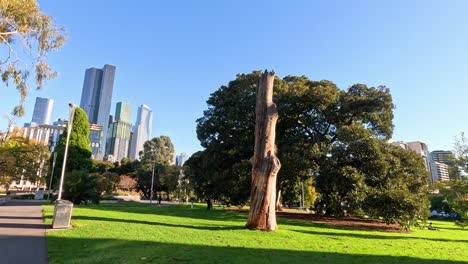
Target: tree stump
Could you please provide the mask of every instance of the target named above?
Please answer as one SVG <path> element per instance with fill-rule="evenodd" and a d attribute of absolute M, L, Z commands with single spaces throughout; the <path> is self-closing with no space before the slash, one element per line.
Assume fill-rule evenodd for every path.
<path fill-rule="evenodd" d="M 249 215 L 246 227 L 252 229 L 258 229 L 266 231 L 271 231 L 277 229 L 275 209 L 276 205 L 276 184 L 277 174 L 281 166 L 280 162 L 276 155 L 275 132 L 276 124 L 278 117 L 276 105 L 273 101 L 273 94 L 274 72 L 269 72 L 265 71 L 258 82 L 256 102 L 256 116 L 255 139 L 254 155 L 252 159 L 252 178 L 251 201 Z"/>

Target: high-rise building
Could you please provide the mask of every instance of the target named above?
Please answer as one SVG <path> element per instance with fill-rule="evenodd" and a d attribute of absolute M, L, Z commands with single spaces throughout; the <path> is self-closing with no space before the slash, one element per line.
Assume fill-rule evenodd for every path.
<path fill-rule="evenodd" d="M 36 100 L 33 113 L 32 119 L 32 123 L 35 123 L 39 125 L 48 124 L 50 123 L 50 121 L 53 109 L 54 100 L 45 98 L 37 97 L 36 96 Z"/>
<path fill-rule="evenodd" d="M 406 144 L 408 148 L 408 150 L 411 150 L 423 157 L 425 166 L 427 171 L 431 172 L 430 165 L 430 160 L 431 162 L 429 150 L 427 144 L 423 142 L 417 141 L 413 141 L 415 142 L 407 142 Z"/>
<path fill-rule="evenodd" d="M 116 104 L 115 119 L 117 121 L 121 121 L 125 122 L 130 123 L 131 115 L 131 108 L 130 104 L 123 102 L 119 102 Z"/>
<path fill-rule="evenodd" d="M 434 174 L 433 172 L 432 175 L 432 182 L 439 181 L 448 181 L 450 180 L 449 175 L 449 171 L 448 166 L 447 164 L 435 161 L 432 164 Z"/>
<path fill-rule="evenodd" d="M 444 181 L 449 180 L 448 167 L 443 161 L 447 161 L 448 157 L 452 154 L 450 151 L 436 151 L 430 152 L 426 143 L 418 141 L 410 142 L 394 141 L 390 141 L 389 144 L 400 147 L 404 149 L 413 151 L 420 155 L 424 160 L 424 164 L 426 168 L 430 175 L 430 180 L 431 184 L 437 181 Z"/>
<path fill-rule="evenodd" d="M 94 124 L 102 128 L 102 141 L 98 144 L 101 149 L 97 152 L 98 156 L 93 157 L 96 159 L 102 159 L 105 152 L 105 146 L 108 128 L 109 126 L 109 119 L 111 104 L 114 80 L 116 67 L 114 66 L 106 64 L 102 69 L 90 68 L 86 70 L 81 98 L 80 107 L 87 113 L 90 124 Z"/>
<path fill-rule="evenodd" d="M 138 112 L 136 122 L 133 128 L 132 140 L 130 150 L 130 159 L 139 159 L 139 152 L 143 150 L 143 146 L 146 141 L 150 139 L 151 134 L 152 122 L 152 111 L 147 105 L 142 105 L 138 108 Z"/>
<path fill-rule="evenodd" d="M 186 153 L 182 153 L 176 157 L 176 166 L 178 167 L 182 167 L 185 162 L 186 161 L 188 157 Z"/>
<path fill-rule="evenodd" d="M 95 124 L 90 124 L 90 131 L 89 138 L 91 147 L 92 155 L 92 159 L 102 159 L 104 156 L 104 152 L 102 152 L 103 132 L 103 131 L 102 127 Z"/>
<path fill-rule="evenodd" d="M 127 103 L 120 102 L 116 104 L 115 121 L 109 126 L 107 142 L 106 150 L 106 154 L 109 160 L 114 161 L 120 161 L 124 158 L 128 157 L 129 148 L 130 144 L 131 126 L 130 119 L 130 105 Z"/>
<path fill-rule="evenodd" d="M 434 161 L 447 164 L 449 163 L 452 156 L 453 156 L 453 152 L 449 151 L 440 150 L 436 150 L 431 152 L 432 157 Z"/>

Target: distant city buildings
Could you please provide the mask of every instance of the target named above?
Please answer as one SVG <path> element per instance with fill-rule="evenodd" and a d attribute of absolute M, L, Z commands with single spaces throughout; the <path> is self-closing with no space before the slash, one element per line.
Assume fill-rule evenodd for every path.
<path fill-rule="evenodd" d="M 431 152 L 431 155 L 434 161 L 437 162 L 448 164 L 453 156 L 453 152 L 452 151 L 436 150 Z"/>
<path fill-rule="evenodd" d="M 188 158 L 188 157 L 186 153 L 181 153 L 181 154 L 176 156 L 176 166 L 178 167 L 182 167 L 185 162 Z"/>
<path fill-rule="evenodd" d="M 105 145 L 108 132 L 110 112 L 115 72 L 116 68 L 114 66 L 106 64 L 102 69 L 92 68 L 86 69 L 81 98 L 80 107 L 87 113 L 90 124 L 93 124 L 93 130 L 91 128 L 90 139 L 93 149 L 99 148 L 100 149 L 92 152 L 95 159 L 102 159 L 105 152 Z M 100 141 L 95 143 L 97 137 L 101 134 Z M 96 132 L 99 127 L 102 132 Z"/>
<path fill-rule="evenodd" d="M 143 150 L 143 146 L 146 141 L 150 139 L 151 134 L 152 122 L 152 110 L 146 105 L 142 105 L 138 108 L 138 112 L 136 122 L 133 128 L 133 132 L 132 137 L 130 148 L 130 159 L 139 159 L 139 152 Z"/>
<path fill-rule="evenodd" d="M 36 100 L 32 117 L 32 121 L 30 122 L 35 123 L 41 125 L 46 124 L 50 124 L 50 121 L 53 109 L 54 100 L 45 98 L 37 97 L 36 96 Z"/>
<path fill-rule="evenodd" d="M 34 140 L 41 143 L 48 145 L 50 152 L 53 152 L 59 141 L 59 136 L 64 132 L 65 125 L 45 125 L 47 124 L 40 125 L 34 124 L 31 126 L 27 126 L 20 129 L 22 133 L 22 137 Z"/>
<path fill-rule="evenodd" d="M 435 161 L 430 164 L 432 165 L 431 172 L 432 182 L 439 181 L 448 181 L 450 180 L 449 175 L 449 169 L 447 164 Z"/>
<path fill-rule="evenodd" d="M 449 175 L 449 171 L 448 167 L 447 162 L 452 152 L 439 150 L 437 151 L 429 152 L 429 149 L 426 143 L 419 141 L 410 142 L 396 141 L 389 141 L 389 144 L 400 147 L 404 149 L 413 151 L 420 155 L 424 159 L 424 163 L 426 168 L 430 175 L 430 180 L 431 184 L 437 181 L 446 181 L 450 180 Z"/>
<path fill-rule="evenodd" d="M 115 121 L 109 126 L 106 150 L 107 159 L 114 162 L 116 161 L 120 161 L 124 158 L 128 158 L 130 144 L 131 130 L 131 123 L 130 119 L 131 113 L 131 108 L 129 104 L 122 102 L 118 102 L 116 106 L 115 117 Z"/>

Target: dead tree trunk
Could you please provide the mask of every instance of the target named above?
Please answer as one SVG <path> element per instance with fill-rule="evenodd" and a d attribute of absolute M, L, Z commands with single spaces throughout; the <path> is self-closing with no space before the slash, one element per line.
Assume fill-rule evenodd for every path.
<path fill-rule="evenodd" d="M 276 106 L 272 101 L 273 94 L 274 72 L 269 73 L 265 71 L 260 78 L 257 89 L 256 110 L 255 144 L 252 162 L 252 178 L 251 201 L 249 215 L 246 227 L 252 229 L 258 229 L 266 231 L 271 231 L 277 228 L 275 211 L 276 203 L 276 184 L 277 174 L 281 166 L 280 162 L 276 155 L 275 131 L 278 114 Z"/>

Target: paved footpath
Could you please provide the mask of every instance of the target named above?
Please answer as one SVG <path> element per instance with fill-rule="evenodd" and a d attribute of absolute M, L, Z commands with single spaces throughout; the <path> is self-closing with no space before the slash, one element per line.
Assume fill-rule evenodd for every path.
<path fill-rule="evenodd" d="M 10 200 L 4 205 L 0 205 L 0 263 L 5 264 L 21 264 L 25 263 L 44 264 L 48 264 L 46 243 L 45 236 L 46 226 L 43 222 L 41 202 L 33 201 L 19 201 Z"/>

